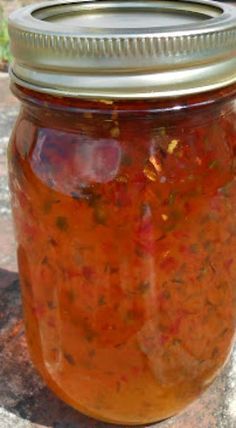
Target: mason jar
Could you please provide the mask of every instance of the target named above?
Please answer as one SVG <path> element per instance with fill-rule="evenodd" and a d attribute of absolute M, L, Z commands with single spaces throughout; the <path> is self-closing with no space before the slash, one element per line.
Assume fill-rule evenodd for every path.
<path fill-rule="evenodd" d="M 167 418 L 179 412 L 200 395 L 214 379 L 227 360 L 235 337 L 236 305 L 236 61 L 236 9 L 226 4 L 201 0 L 143 1 L 89 1 L 68 0 L 29 6 L 13 13 L 8 23 L 14 60 L 10 72 L 13 92 L 22 104 L 9 145 L 9 176 L 27 340 L 33 362 L 47 384 L 62 399 L 83 413 L 105 421 L 128 425 L 149 423 Z"/>

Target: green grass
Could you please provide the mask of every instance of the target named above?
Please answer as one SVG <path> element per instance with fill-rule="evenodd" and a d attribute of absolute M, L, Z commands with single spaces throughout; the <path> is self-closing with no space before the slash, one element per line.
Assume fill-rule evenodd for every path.
<path fill-rule="evenodd" d="M 0 7 L 0 62 L 7 62 L 7 63 L 11 61 L 11 55 L 9 45 L 9 38 L 7 25 L 7 21 L 5 17 L 4 16 L 3 10 Z"/>

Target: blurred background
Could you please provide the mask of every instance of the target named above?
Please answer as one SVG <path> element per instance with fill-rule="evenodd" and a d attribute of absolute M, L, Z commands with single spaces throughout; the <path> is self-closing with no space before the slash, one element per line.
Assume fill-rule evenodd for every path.
<path fill-rule="evenodd" d="M 7 71 L 10 58 L 11 58 L 9 48 L 9 41 L 7 27 L 7 18 L 10 13 L 19 7 L 34 3 L 41 1 L 42 0 L 0 0 L 0 71 Z"/>

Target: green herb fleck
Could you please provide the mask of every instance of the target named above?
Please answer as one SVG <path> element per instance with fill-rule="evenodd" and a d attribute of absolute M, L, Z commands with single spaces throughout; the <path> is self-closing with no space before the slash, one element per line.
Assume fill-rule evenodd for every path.
<path fill-rule="evenodd" d="M 140 282 L 140 284 L 138 286 L 138 290 L 140 294 L 146 294 L 150 289 L 150 282 L 146 281 L 142 281 L 144 282 Z"/>
<path fill-rule="evenodd" d="M 199 270 L 199 272 L 196 278 L 197 280 L 201 280 L 208 271 L 209 269 L 209 262 L 208 258 L 206 258 L 201 267 Z"/>
<path fill-rule="evenodd" d="M 232 186 L 234 183 L 232 182 L 227 183 L 224 187 L 223 187 L 219 189 L 219 194 L 220 192 L 223 196 L 228 197 L 229 197 L 231 192 Z"/>
<path fill-rule="evenodd" d="M 219 168 L 219 160 L 216 159 L 212 161 L 209 165 L 209 169 L 214 169 Z"/>
<path fill-rule="evenodd" d="M 203 248 L 208 251 L 209 251 L 213 250 L 214 246 L 214 242 L 209 240 L 205 241 L 203 243 Z"/>
<path fill-rule="evenodd" d="M 106 213 L 104 209 L 101 204 L 95 204 L 94 207 L 94 219 L 96 223 L 104 226 L 106 225 L 107 219 Z"/>
<path fill-rule="evenodd" d="M 56 220 L 56 224 L 57 228 L 64 232 L 67 232 L 69 228 L 68 221 L 66 217 L 59 216 Z"/>
<path fill-rule="evenodd" d="M 173 345 L 175 345 L 180 346 L 182 343 L 180 339 L 178 339 L 174 338 L 173 343 L 172 341 Z"/>
<path fill-rule="evenodd" d="M 56 303 L 50 300 L 50 301 L 47 302 L 47 305 L 50 310 L 53 310 L 57 308 L 57 307 Z"/>
<path fill-rule="evenodd" d="M 185 283 L 184 280 L 183 280 L 179 278 L 175 278 L 170 281 L 176 284 L 180 284 L 180 285 Z"/>
<path fill-rule="evenodd" d="M 207 297 L 206 302 L 206 304 L 211 307 L 215 307 L 215 306 Z"/>
<path fill-rule="evenodd" d="M 41 262 L 42 265 L 48 265 L 48 258 L 46 255 Z"/>
<path fill-rule="evenodd" d="M 64 357 L 66 360 L 70 365 L 75 365 L 75 363 L 76 365 L 75 360 L 72 355 L 68 353 L 64 353 Z"/>
<path fill-rule="evenodd" d="M 216 347 L 215 347 L 212 352 L 211 356 L 212 358 L 216 358 L 217 357 L 219 353 L 219 349 Z"/>
<path fill-rule="evenodd" d="M 45 201 L 43 206 L 43 210 L 45 214 L 49 214 L 51 212 L 53 205 L 60 203 L 60 200 L 47 200 L 49 201 Z"/>
<path fill-rule="evenodd" d="M 106 303 L 105 297 L 102 295 L 99 297 L 98 304 L 100 306 L 104 306 Z"/>
<path fill-rule="evenodd" d="M 229 333 L 230 330 L 228 328 L 224 328 L 220 334 L 220 337 L 222 337 L 226 335 L 228 333 Z"/>
<path fill-rule="evenodd" d="M 75 297 L 75 292 L 71 287 L 68 291 L 67 289 L 67 293 L 68 301 L 69 299 L 70 303 L 73 303 L 75 300 L 76 295 Z"/>
<path fill-rule="evenodd" d="M 126 319 L 129 321 L 135 321 L 133 320 L 137 319 L 137 313 L 133 310 L 128 310 L 126 315 Z"/>
<path fill-rule="evenodd" d="M 193 181 L 195 178 L 196 177 L 192 174 L 191 174 L 187 177 L 189 181 Z"/>
<path fill-rule="evenodd" d="M 51 212 L 52 206 L 52 201 L 47 201 L 44 203 L 43 210 L 45 214 L 49 214 Z"/>
<path fill-rule="evenodd" d="M 131 156 L 126 153 L 123 153 L 122 160 L 121 162 L 123 166 L 130 166 L 132 164 L 132 160 Z"/>
<path fill-rule="evenodd" d="M 162 296 L 163 294 L 163 297 L 167 300 L 169 300 L 171 296 L 171 294 L 168 290 L 164 290 Z"/>
<path fill-rule="evenodd" d="M 198 248 L 197 244 L 192 244 L 190 247 L 191 252 L 194 254 L 196 254 L 198 252 Z"/>
<path fill-rule="evenodd" d="M 92 329 L 88 328 L 86 328 L 85 331 L 85 338 L 88 342 L 92 342 L 95 338 L 97 335 Z"/>
<path fill-rule="evenodd" d="M 175 191 L 171 191 L 173 192 L 170 192 L 168 200 L 168 202 L 170 206 L 174 205 L 176 199 L 176 195 L 177 196 Z"/>
<path fill-rule="evenodd" d="M 27 159 L 28 156 L 30 151 L 31 146 L 28 137 L 24 136 L 22 140 L 21 146 L 22 150 L 21 154 L 24 159 Z"/>
<path fill-rule="evenodd" d="M 90 207 L 94 207 L 98 204 L 101 199 L 101 195 L 97 194 L 93 189 L 83 189 L 83 197 L 87 199 Z"/>

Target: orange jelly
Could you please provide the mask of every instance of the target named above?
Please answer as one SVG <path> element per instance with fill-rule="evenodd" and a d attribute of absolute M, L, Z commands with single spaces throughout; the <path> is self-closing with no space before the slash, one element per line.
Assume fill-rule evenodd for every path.
<path fill-rule="evenodd" d="M 33 360 L 50 387 L 69 403 L 88 414 L 115 422 L 138 423 L 166 418 L 179 410 L 199 395 L 213 379 L 226 359 L 234 336 L 236 312 L 236 265 L 235 261 L 236 239 L 236 195 L 235 164 L 236 142 L 234 89 L 211 94 L 211 103 L 205 106 L 203 97 L 179 100 L 181 111 L 174 111 L 171 103 L 154 104 L 150 102 L 109 104 L 61 100 L 14 88 L 17 94 L 26 101 L 15 126 L 9 150 L 9 162 L 12 203 L 17 234 L 19 263 L 28 342 Z"/>
<path fill-rule="evenodd" d="M 17 50 L 26 36 L 16 39 L 12 31 L 13 46 L 16 62 L 12 69 L 12 88 L 22 105 L 9 145 L 9 175 L 27 339 L 33 362 L 51 389 L 70 405 L 86 414 L 105 421 L 127 425 L 144 424 L 165 419 L 179 412 L 200 395 L 213 380 L 227 360 L 235 337 L 236 313 L 236 89 L 233 83 L 216 84 L 214 74 L 210 88 L 208 70 L 204 89 L 190 72 L 187 91 L 180 81 L 181 94 L 160 94 L 163 89 L 157 78 L 156 95 L 144 85 L 142 90 L 151 92 L 142 97 L 123 93 L 108 95 L 93 97 L 84 93 L 83 71 L 78 79 L 82 96 L 74 96 L 73 63 L 68 66 L 68 79 L 64 78 L 62 88 L 59 65 L 57 87 L 51 78 L 42 90 L 44 76 L 32 58 L 32 75 L 26 74 L 24 66 L 27 62 L 24 51 Z M 46 66 L 49 57 L 44 57 L 48 76 L 56 71 L 56 65 Z M 49 21 L 49 5 L 40 14 L 40 18 Z M 120 55 L 125 54 L 128 45 L 121 45 Z M 65 40 L 57 56 L 67 47 Z M 40 54 L 48 46 L 46 38 Z M 26 51 L 33 39 L 27 38 Z M 221 54 L 211 67 L 222 60 Z M 90 44 L 86 52 L 95 52 Z M 202 37 L 199 53 L 205 43 Z M 193 4 L 182 0 L 175 3 Z"/>

